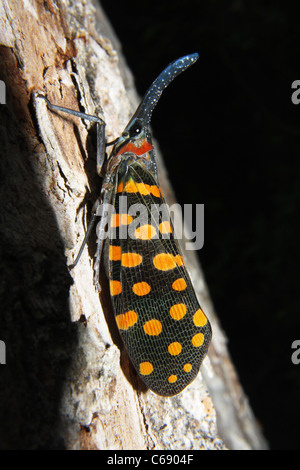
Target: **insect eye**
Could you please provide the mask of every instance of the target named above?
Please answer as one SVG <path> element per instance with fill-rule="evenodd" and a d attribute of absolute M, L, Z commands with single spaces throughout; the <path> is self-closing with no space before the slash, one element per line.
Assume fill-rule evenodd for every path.
<path fill-rule="evenodd" d="M 135 137 L 135 136 L 139 135 L 142 130 L 142 126 L 140 122 L 138 120 L 132 127 L 130 130 L 130 135 L 131 137 Z"/>

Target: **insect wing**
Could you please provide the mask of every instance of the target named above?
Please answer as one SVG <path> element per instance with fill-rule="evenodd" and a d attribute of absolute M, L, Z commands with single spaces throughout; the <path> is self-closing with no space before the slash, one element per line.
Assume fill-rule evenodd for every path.
<path fill-rule="evenodd" d="M 202 361 L 206 354 L 211 338 L 211 330 L 210 325 L 198 302 L 180 251 L 178 243 L 174 236 L 174 230 L 161 192 L 153 176 L 137 162 L 127 166 L 126 171 L 119 171 L 114 204 L 116 213 L 112 215 L 110 230 L 109 265 L 110 291 L 117 324 L 122 338 L 134 367 L 146 385 L 158 395 L 171 396 L 179 393 L 196 377 Z"/>

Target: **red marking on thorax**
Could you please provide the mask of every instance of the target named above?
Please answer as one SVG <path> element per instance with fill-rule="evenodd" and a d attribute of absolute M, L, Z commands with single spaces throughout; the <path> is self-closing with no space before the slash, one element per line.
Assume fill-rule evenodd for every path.
<path fill-rule="evenodd" d="M 128 143 L 121 147 L 117 154 L 118 155 L 122 154 L 126 152 L 131 152 L 139 156 L 140 156 L 149 151 L 153 149 L 153 147 L 145 138 L 144 142 L 143 140 L 140 146 L 135 146 L 132 142 L 128 142 Z"/>

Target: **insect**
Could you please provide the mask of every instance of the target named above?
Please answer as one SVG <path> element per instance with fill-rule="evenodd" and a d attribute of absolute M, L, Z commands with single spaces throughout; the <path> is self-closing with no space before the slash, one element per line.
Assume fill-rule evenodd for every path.
<path fill-rule="evenodd" d="M 100 290 L 99 281 L 100 260 L 103 258 L 109 280 L 111 298 L 117 326 L 133 365 L 146 386 L 159 395 L 172 396 L 181 392 L 196 376 L 209 347 L 211 336 L 210 324 L 199 304 L 183 259 L 168 211 L 160 209 L 166 206 L 158 181 L 155 154 L 151 137 L 150 122 L 153 111 L 162 93 L 169 83 L 198 59 L 198 54 L 189 54 L 169 64 L 151 85 L 139 106 L 120 137 L 106 145 L 114 145 L 109 158 L 105 162 L 104 122 L 99 118 L 53 105 L 45 98 L 49 108 L 73 114 L 97 122 L 97 170 L 100 175 L 105 169 L 100 197 L 96 202 L 84 241 L 73 266 L 77 264 L 100 207 L 102 216 L 97 228 L 98 241 L 94 271 L 95 284 Z"/>

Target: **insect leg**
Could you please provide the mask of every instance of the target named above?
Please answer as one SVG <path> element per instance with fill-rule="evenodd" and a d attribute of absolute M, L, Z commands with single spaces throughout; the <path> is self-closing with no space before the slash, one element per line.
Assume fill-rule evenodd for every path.
<path fill-rule="evenodd" d="M 97 215 L 95 211 L 94 213 L 93 211 L 92 216 L 89 222 L 85 236 L 80 248 L 80 249 L 76 257 L 74 262 L 70 265 L 69 266 L 70 271 L 72 269 L 77 265 L 82 254 L 89 237 L 92 229 L 94 225 L 96 218 Z"/>
<path fill-rule="evenodd" d="M 101 118 L 64 107 L 52 104 L 43 94 L 37 94 L 37 96 L 45 100 L 49 109 L 56 111 L 62 112 L 79 117 L 79 118 L 88 120 L 96 123 L 97 145 L 96 153 L 97 163 L 97 172 L 99 176 L 102 176 L 102 170 L 105 159 L 105 149 L 106 145 L 105 138 L 105 122 Z M 85 236 L 74 262 L 69 267 L 69 269 L 73 269 L 78 263 L 85 247 L 97 216 L 97 211 L 100 204 L 100 199 L 98 199 L 94 205 L 92 211 L 92 216 L 89 222 Z M 96 262 L 96 266 L 98 274 L 98 280 L 99 278 L 99 269 L 102 246 L 103 240 L 100 244 L 98 243 Z M 104 229 L 100 229 L 102 234 L 98 240 L 104 239 Z M 99 280 L 96 284 L 100 291 Z M 108 145 L 112 145 L 111 141 Z M 105 217 L 100 220 L 102 221 Z"/>
<path fill-rule="evenodd" d="M 96 233 L 98 238 L 97 241 L 97 248 L 95 256 L 96 258 L 94 265 L 94 285 L 100 293 L 101 289 L 99 282 L 100 266 L 102 252 L 106 234 L 107 233 L 105 229 L 109 220 L 111 213 L 111 207 L 110 203 L 111 197 L 111 190 L 104 190 L 102 202 L 101 207 L 101 219 L 97 227 Z M 99 200 L 97 202 L 97 209 L 100 207 Z"/>
<path fill-rule="evenodd" d="M 96 201 L 93 207 L 92 212 L 92 216 L 89 222 L 87 230 L 79 251 L 72 265 L 69 266 L 69 269 L 73 269 L 77 265 L 80 258 L 82 254 L 96 219 L 96 217 L 102 217 L 97 227 L 97 248 L 95 256 L 96 260 L 94 266 L 94 283 L 98 291 L 100 292 L 101 288 L 99 283 L 99 279 L 101 256 L 105 238 L 106 231 L 105 230 L 111 211 L 110 203 L 111 195 L 111 191 L 106 189 L 105 188 L 100 197 Z"/>
<path fill-rule="evenodd" d="M 102 170 L 103 164 L 105 160 L 105 149 L 106 145 L 105 140 L 105 122 L 101 118 L 81 112 L 64 107 L 58 106 L 51 103 L 44 95 L 39 94 L 36 96 L 42 98 L 46 101 L 48 108 L 54 111 L 58 111 L 62 112 L 79 117 L 79 118 L 88 120 L 96 123 L 97 145 L 96 153 L 97 161 L 97 172 L 99 176 L 102 176 Z"/>

